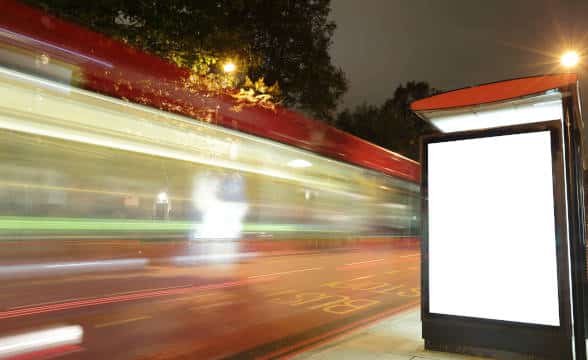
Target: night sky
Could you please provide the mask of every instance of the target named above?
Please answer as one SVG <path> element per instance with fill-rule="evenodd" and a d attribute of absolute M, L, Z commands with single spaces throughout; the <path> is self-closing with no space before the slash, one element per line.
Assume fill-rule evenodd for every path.
<path fill-rule="evenodd" d="M 336 0 L 332 0 L 332 19 L 338 24 L 331 50 L 332 61 L 346 72 L 350 87 L 339 109 L 351 107 L 365 102 L 378 105 L 391 96 L 395 88 L 401 83 L 412 80 L 428 81 L 435 88 L 447 90 L 500 80 L 544 73 L 562 72 L 557 57 L 567 48 L 574 48 L 586 52 L 583 65 L 579 70 L 583 91 L 584 108 L 588 107 L 588 0 Z"/>

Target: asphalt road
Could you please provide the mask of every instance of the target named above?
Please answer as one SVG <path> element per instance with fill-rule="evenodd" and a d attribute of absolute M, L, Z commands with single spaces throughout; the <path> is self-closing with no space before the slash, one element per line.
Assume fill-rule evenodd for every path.
<path fill-rule="evenodd" d="M 292 354 L 358 326 L 418 304 L 420 295 L 419 251 L 416 246 L 409 248 L 301 253 L 294 255 L 245 257 L 233 262 L 211 263 L 183 266 L 162 262 L 143 266 L 96 272 L 64 271 L 58 273 L 17 276 L 6 276 L 0 280 L 0 337 L 61 325 L 80 325 L 83 329 L 83 340 L 80 344 L 63 346 L 29 355 L 20 355 L 18 359 L 46 358 L 71 359 L 147 359 L 276 358 Z"/>

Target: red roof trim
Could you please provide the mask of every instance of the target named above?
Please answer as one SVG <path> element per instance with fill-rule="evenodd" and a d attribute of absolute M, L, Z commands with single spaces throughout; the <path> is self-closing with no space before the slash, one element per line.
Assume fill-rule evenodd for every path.
<path fill-rule="evenodd" d="M 257 107 L 246 107 L 240 111 L 231 110 L 235 102 L 230 96 L 217 96 L 188 90 L 184 85 L 189 76 L 189 71 L 137 50 L 105 36 L 47 14 L 37 9 L 21 4 L 14 0 L 0 0 L 0 41 L 15 46 L 43 54 L 73 66 L 80 72 L 84 80 L 80 87 L 96 92 L 165 110 L 301 148 L 328 157 L 414 182 L 420 182 L 420 165 L 416 162 L 318 121 L 307 118 L 300 114 L 283 108 L 273 111 Z"/>
<path fill-rule="evenodd" d="M 423 99 L 415 101 L 411 104 L 412 111 L 421 111 L 436 110 L 465 107 L 508 100 L 522 97 L 543 92 L 552 89 L 561 88 L 576 83 L 578 77 L 573 73 L 566 73 L 564 74 L 558 74 L 535 76 L 515 79 L 497 82 L 466 88 L 450 91 Z"/>

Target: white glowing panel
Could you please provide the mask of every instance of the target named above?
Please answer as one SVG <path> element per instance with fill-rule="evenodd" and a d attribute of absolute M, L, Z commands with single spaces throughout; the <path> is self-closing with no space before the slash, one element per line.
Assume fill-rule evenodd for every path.
<path fill-rule="evenodd" d="M 554 206 L 550 131 L 528 133 L 434 143 L 428 144 L 429 238 L 429 310 L 432 313 L 556 326 L 560 324 L 559 313 Z"/>
<path fill-rule="evenodd" d="M 460 113 L 447 113 L 443 111 L 433 112 L 425 115 L 433 125 L 443 132 L 451 132 L 472 130 L 514 125 L 528 123 L 532 123 L 562 119 L 563 115 L 562 101 L 559 98 L 561 94 L 550 94 L 552 95 L 538 97 L 535 103 L 528 99 L 526 103 L 508 103 L 498 106 L 493 104 L 486 107 L 473 107 L 468 111 Z"/>

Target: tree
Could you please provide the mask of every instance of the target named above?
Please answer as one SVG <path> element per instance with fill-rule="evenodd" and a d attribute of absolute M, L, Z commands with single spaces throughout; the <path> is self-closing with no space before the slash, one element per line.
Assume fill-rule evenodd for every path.
<path fill-rule="evenodd" d="M 321 119 L 331 119 L 340 98 L 348 87 L 343 71 L 332 64 L 328 51 L 335 26 L 328 18 L 330 10 L 330 0 L 132 0 L 112 0 L 90 1 L 66 0 L 24 0 L 29 3 L 66 19 L 70 20 L 191 69 L 202 77 L 225 82 L 222 65 L 229 60 L 236 64 L 238 74 L 230 75 L 230 84 L 239 87 L 245 84 L 249 78 L 256 84 L 260 78 L 268 84 L 279 84 L 272 88 L 283 104 L 301 110 Z"/>
<path fill-rule="evenodd" d="M 418 161 L 419 151 L 419 136 L 437 131 L 430 124 L 417 117 L 410 109 L 410 105 L 413 101 L 439 93 L 426 82 L 417 82 L 411 81 L 396 88 L 392 97 L 384 102 L 381 106 L 368 105 L 364 104 L 357 107 L 353 110 L 346 109 L 338 115 L 334 125 L 343 130 Z"/>
<path fill-rule="evenodd" d="M 346 109 L 338 115 L 337 119 L 334 125 L 340 129 L 372 142 L 380 144 L 383 142 L 378 137 L 381 124 L 381 108 L 377 106 L 365 104 L 357 106 L 353 111 Z"/>

